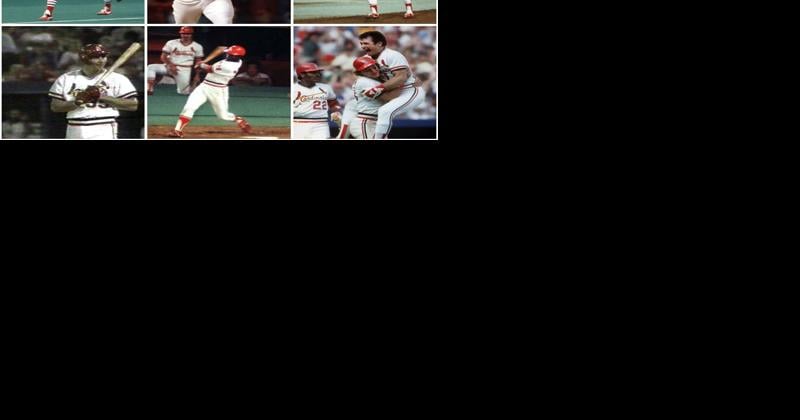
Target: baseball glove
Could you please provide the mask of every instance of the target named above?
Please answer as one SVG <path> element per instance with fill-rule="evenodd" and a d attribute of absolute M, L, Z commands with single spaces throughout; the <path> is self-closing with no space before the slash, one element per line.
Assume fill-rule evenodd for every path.
<path fill-rule="evenodd" d="M 94 103 L 98 101 L 102 93 L 99 87 L 95 86 L 89 86 L 86 90 L 80 91 L 75 94 L 75 104 L 80 105 L 87 103 Z"/>

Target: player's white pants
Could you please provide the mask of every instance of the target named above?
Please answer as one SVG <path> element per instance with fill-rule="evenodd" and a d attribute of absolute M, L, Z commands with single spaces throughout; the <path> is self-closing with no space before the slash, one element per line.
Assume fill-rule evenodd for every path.
<path fill-rule="evenodd" d="M 373 117 L 367 117 L 359 116 L 352 119 L 349 129 L 350 134 L 356 139 L 373 139 L 375 135 L 376 123 L 377 120 Z"/>
<path fill-rule="evenodd" d="M 234 9 L 231 0 L 203 0 L 200 4 L 193 6 L 187 6 L 173 1 L 173 15 L 177 24 L 192 24 L 197 23 L 202 15 L 204 15 L 215 24 L 232 24 L 234 13 Z"/>
<path fill-rule="evenodd" d="M 190 92 L 190 87 L 191 71 L 192 67 L 188 66 L 177 66 L 178 71 L 177 75 L 172 75 L 168 74 L 166 64 L 152 64 L 147 66 L 147 79 L 154 80 L 158 74 L 165 77 L 171 77 L 176 81 L 177 89 L 177 93 L 188 95 Z"/>
<path fill-rule="evenodd" d="M 65 139 L 97 140 L 104 140 L 117 139 L 117 122 L 108 123 L 93 125 L 73 125 L 68 123 Z"/>
<path fill-rule="evenodd" d="M 292 137 L 298 139 L 330 139 L 330 129 L 328 125 L 327 118 L 325 121 L 313 122 L 302 122 L 295 119 L 292 124 L 293 128 Z"/>
<path fill-rule="evenodd" d="M 372 5 L 376 6 L 378 5 L 378 1 L 376 0 L 368 0 L 369 4 Z M 412 0 L 405 0 L 405 4 L 411 6 L 412 4 Z"/>
<path fill-rule="evenodd" d="M 196 110 L 202 106 L 207 101 L 209 101 L 216 115 L 221 119 L 227 121 L 234 121 L 236 116 L 228 111 L 228 87 L 219 87 L 210 85 L 208 81 L 204 81 L 191 93 L 180 115 L 190 118 L 192 118 Z"/>
<path fill-rule="evenodd" d="M 379 110 L 375 138 L 381 138 L 391 130 L 393 120 L 398 116 L 422 104 L 425 99 L 425 91 L 417 87 L 404 88 L 402 93 L 396 98 L 381 106 Z"/>
<path fill-rule="evenodd" d="M 336 138 L 347 138 L 348 132 L 352 133 L 351 126 L 355 124 L 360 124 L 356 121 L 357 111 L 357 100 L 353 99 L 346 104 L 344 110 L 342 114 L 340 125 L 340 131 Z"/>

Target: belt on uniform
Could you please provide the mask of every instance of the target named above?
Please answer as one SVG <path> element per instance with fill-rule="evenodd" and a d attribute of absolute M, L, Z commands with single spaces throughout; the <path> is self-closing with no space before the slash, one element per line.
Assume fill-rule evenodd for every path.
<path fill-rule="evenodd" d="M 225 88 L 229 86 L 225 84 L 222 84 L 206 80 L 205 79 L 203 83 L 204 83 L 214 87 L 221 88 Z"/>
<path fill-rule="evenodd" d="M 91 126 L 96 125 L 111 124 L 116 123 L 116 117 L 96 117 L 94 118 L 77 118 L 67 119 L 67 124 L 74 126 Z"/>
<path fill-rule="evenodd" d="M 299 123 L 327 123 L 328 119 L 326 118 L 293 118 L 293 121 Z"/>

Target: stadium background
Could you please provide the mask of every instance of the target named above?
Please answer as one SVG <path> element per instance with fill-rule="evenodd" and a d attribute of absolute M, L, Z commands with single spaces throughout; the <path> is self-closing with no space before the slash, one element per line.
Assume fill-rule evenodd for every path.
<path fill-rule="evenodd" d="M 2 33 L 2 89 L 3 113 L 2 138 L 64 138 L 66 131 L 66 114 L 50 112 L 50 98 L 46 95 L 54 81 L 62 74 L 80 68 L 78 53 L 81 46 L 90 43 L 101 43 L 110 50 L 108 66 L 134 42 L 143 42 L 143 29 L 139 27 L 82 27 L 48 26 L 4 27 Z M 140 51 L 117 71 L 129 78 L 139 93 L 139 110 L 132 112 L 121 111 L 118 121 L 118 138 L 143 138 L 144 115 L 144 102 L 142 94 L 144 90 L 144 53 Z"/>
<path fill-rule="evenodd" d="M 423 83 L 422 87 L 426 92 L 426 100 L 423 105 L 396 118 L 389 138 L 436 138 L 436 96 L 438 89 L 436 74 L 436 27 L 329 27 L 300 26 L 295 28 L 294 41 L 295 66 L 313 61 L 324 69 L 322 82 L 330 84 L 336 93 L 339 101 L 343 106 L 353 98 L 352 85 L 355 79 L 352 63 L 357 57 L 365 55 L 360 46 L 358 37 L 360 33 L 372 30 L 379 30 L 386 36 L 389 48 L 399 51 L 406 57 L 414 73 Z M 338 127 L 331 123 L 332 133 L 338 133 Z"/>
<path fill-rule="evenodd" d="M 290 4 L 291 0 L 232 0 L 235 9 L 234 24 L 239 23 L 267 24 L 272 23 L 287 23 L 291 22 L 291 13 Z M 172 13 L 172 0 L 148 0 L 148 23 L 160 24 L 175 23 Z M 203 15 L 198 23 L 201 24 L 210 24 L 212 23 Z"/>

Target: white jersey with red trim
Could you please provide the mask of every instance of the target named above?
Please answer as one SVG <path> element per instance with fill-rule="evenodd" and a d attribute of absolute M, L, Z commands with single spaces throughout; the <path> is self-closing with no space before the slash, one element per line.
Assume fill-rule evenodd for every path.
<path fill-rule="evenodd" d="M 222 85 L 227 86 L 230 80 L 236 76 L 243 62 L 242 60 L 234 61 L 222 60 L 212 65 L 211 69 L 204 79 L 212 85 Z"/>
<path fill-rule="evenodd" d="M 357 103 L 356 108 L 359 116 L 368 116 L 377 118 L 379 109 L 384 104 L 378 100 L 363 95 L 364 91 L 376 86 L 382 82 L 363 76 L 358 76 L 353 86 L 354 93 Z"/>
<path fill-rule="evenodd" d="M 404 68 L 408 69 L 408 77 L 404 83 L 403 87 L 415 84 L 416 79 L 407 60 L 400 52 L 387 48 L 385 48 L 375 60 L 377 62 L 382 74 L 391 79 L 394 71 Z"/>
<path fill-rule="evenodd" d="M 294 118 L 313 119 L 319 119 L 327 121 L 328 117 L 328 100 L 335 100 L 336 96 L 333 89 L 329 84 L 317 83 L 310 88 L 304 86 L 299 83 L 295 83 L 292 88 L 292 93 L 294 113 Z"/>
<path fill-rule="evenodd" d="M 173 4 L 174 3 L 180 4 L 188 6 L 193 6 L 198 5 L 205 0 L 174 0 Z"/>
<path fill-rule="evenodd" d="M 162 49 L 163 52 L 169 55 L 170 61 L 175 64 L 181 66 L 193 66 L 196 58 L 202 58 L 204 55 L 203 47 L 198 43 L 193 41 L 191 44 L 187 45 L 182 44 L 180 39 L 174 39 L 167 42 Z"/>
<path fill-rule="evenodd" d="M 84 90 L 88 87 L 94 85 L 104 72 L 99 73 L 93 77 L 87 77 L 82 70 L 76 70 L 61 75 L 50 88 L 48 95 L 53 98 L 68 102 L 73 101 L 78 90 Z M 73 120 L 98 120 L 107 119 L 112 120 L 120 115 L 117 109 L 108 104 L 99 102 L 95 104 L 87 103 L 67 113 L 66 117 L 68 121 Z M 123 99 L 137 98 L 138 94 L 136 89 L 127 77 L 121 74 L 113 72 L 97 86 L 104 91 L 103 95 Z"/>

